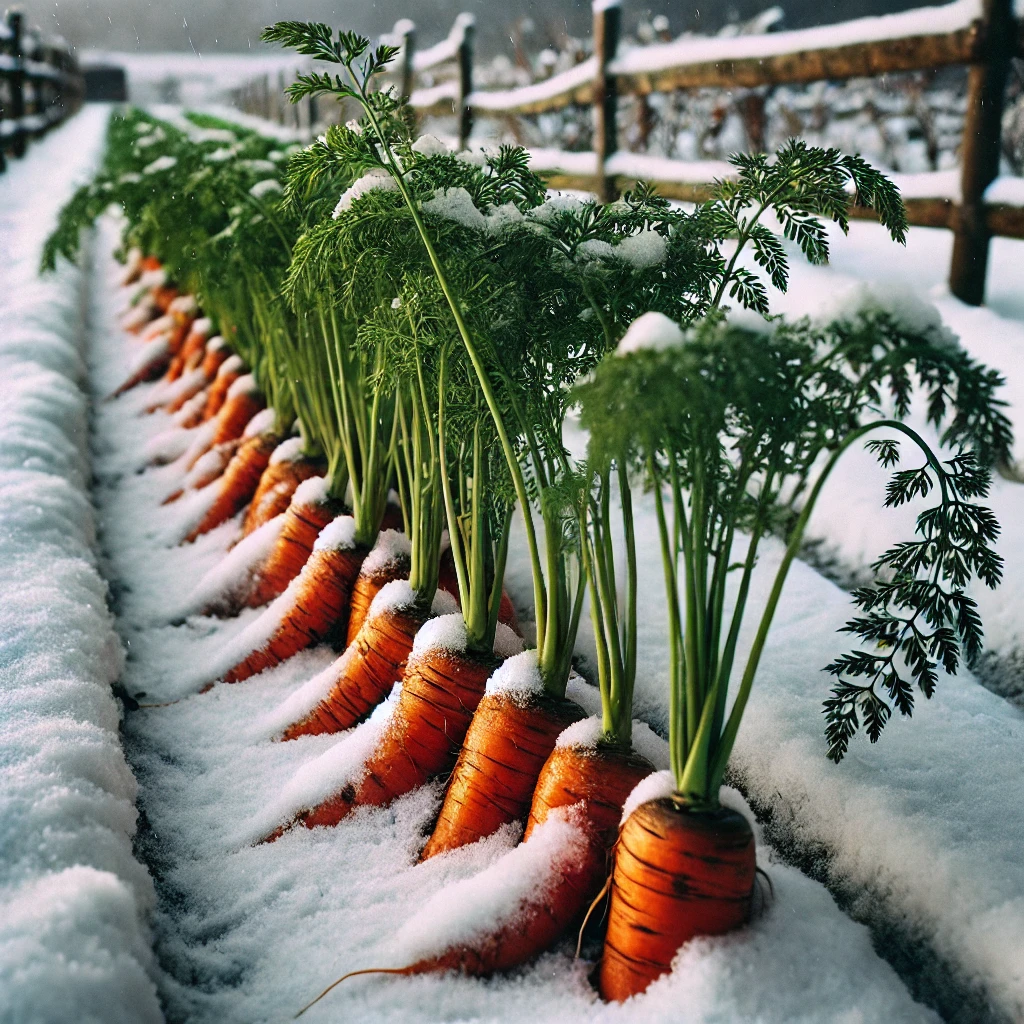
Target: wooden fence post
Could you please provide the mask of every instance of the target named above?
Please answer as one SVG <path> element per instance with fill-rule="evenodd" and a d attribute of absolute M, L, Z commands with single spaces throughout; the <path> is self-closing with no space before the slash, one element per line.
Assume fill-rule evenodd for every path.
<path fill-rule="evenodd" d="M 621 13 L 620 0 L 593 0 L 593 22 L 594 50 L 597 61 L 593 98 L 594 120 L 594 144 L 599 197 L 604 203 L 613 202 L 617 197 L 614 179 L 606 173 L 606 161 L 618 149 L 617 124 L 618 91 L 616 77 L 608 73 L 608 65 L 616 55 L 621 28 Z"/>
<path fill-rule="evenodd" d="M 473 15 L 464 13 L 459 15 L 462 26 L 462 34 L 458 49 L 458 71 L 459 75 L 458 116 L 459 149 L 466 149 L 472 128 L 472 108 L 469 102 L 469 97 L 472 91 L 473 64 L 473 44 L 475 32 L 475 19 Z"/>
<path fill-rule="evenodd" d="M 20 10 L 12 9 L 7 12 L 7 23 L 12 35 L 11 52 L 15 62 L 15 66 L 8 80 L 11 95 L 10 110 L 10 119 L 16 123 L 16 127 L 12 142 L 11 150 L 16 157 L 21 157 L 25 154 L 26 146 L 25 130 L 22 123 L 25 113 L 25 93 L 23 15 Z"/>
<path fill-rule="evenodd" d="M 970 66 L 968 82 L 968 104 L 961 150 L 961 204 L 953 211 L 954 240 L 949 282 L 951 292 L 966 303 L 977 306 L 983 303 L 991 235 L 987 229 L 984 192 L 998 174 L 1000 157 L 1001 123 L 1007 78 L 1017 33 L 1012 0 L 983 0 L 979 62 Z"/>
<path fill-rule="evenodd" d="M 394 36 L 401 40 L 400 92 L 403 97 L 411 96 L 414 86 L 415 77 L 414 68 L 414 61 L 416 34 L 415 25 L 412 20 L 403 18 L 396 23 L 393 30 Z"/>

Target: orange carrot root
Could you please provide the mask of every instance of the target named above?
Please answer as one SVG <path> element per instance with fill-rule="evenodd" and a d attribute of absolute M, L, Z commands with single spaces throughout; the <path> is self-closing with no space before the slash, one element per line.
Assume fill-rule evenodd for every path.
<path fill-rule="evenodd" d="M 186 542 L 193 541 L 199 536 L 217 527 L 240 512 L 250 500 L 273 451 L 279 442 L 279 437 L 271 432 L 264 432 L 243 440 L 221 477 L 220 489 L 216 499 L 200 523 L 186 538 Z"/>
<path fill-rule="evenodd" d="M 600 992 L 605 999 L 620 1001 L 644 991 L 655 979 L 668 972 L 679 947 L 697 935 L 718 935 L 742 926 L 749 920 L 756 872 L 754 836 L 746 819 L 737 812 L 723 807 L 713 811 L 691 811 L 667 798 L 646 802 L 635 810 L 623 825 L 615 851 L 607 934 L 600 969 Z"/>
<path fill-rule="evenodd" d="M 173 285 L 165 285 L 155 290 L 153 294 L 153 300 L 160 312 L 166 314 L 171 304 L 178 296 L 178 291 Z"/>
<path fill-rule="evenodd" d="M 426 783 L 431 778 L 450 770 L 488 679 L 499 662 L 491 655 L 433 649 L 411 656 L 405 671 L 398 701 L 357 786 L 349 787 L 299 817 L 308 829 L 321 825 L 335 825 L 355 806 L 383 806 Z"/>
<path fill-rule="evenodd" d="M 323 489 L 314 499 L 307 499 L 301 486 L 293 494 L 279 538 L 259 575 L 259 579 L 245 603 L 249 607 L 259 607 L 280 595 L 301 571 L 311 553 L 319 532 L 337 516 L 343 514 L 345 508 L 339 501 L 327 497 Z"/>
<path fill-rule="evenodd" d="M 243 363 L 240 357 L 234 356 L 227 359 L 221 364 L 207 394 L 207 400 L 202 413 L 202 420 L 206 421 L 218 414 L 226 399 L 228 391 L 233 385 L 245 372 Z"/>
<path fill-rule="evenodd" d="M 387 583 L 408 578 L 410 567 L 409 557 L 403 554 L 367 572 L 365 563 L 358 576 L 352 591 L 347 639 L 347 644 L 353 643 L 367 618 L 374 598 Z"/>
<path fill-rule="evenodd" d="M 486 695 L 477 708 L 454 769 L 435 828 L 421 855 L 423 859 L 469 844 L 494 833 L 503 824 L 526 819 L 540 771 L 553 750 L 558 736 L 569 725 L 586 717 L 585 711 L 572 701 L 532 694 L 527 698 L 499 692 Z"/>
<path fill-rule="evenodd" d="M 299 484 L 313 476 L 322 475 L 326 468 L 324 460 L 301 457 L 294 459 L 270 464 L 264 471 L 245 517 L 242 534 L 247 536 L 278 515 L 286 511 Z"/>
<path fill-rule="evenodd" d="M 287 593 L 288 609 L 266 644 L 245 658 L 223 677 L 226 683 L 240 682 L 280 663 L 343 628 L 351 587 L 364 554 L 363 549 L 347 548 L 323 548 L 313 552 L 299 576 Z"/>
<path fill-rule="evenodd" d="M 308 714 L 285 731 L 283 738 L 289 740 L 300 736 L 339 732 L 352 727 L 360 721 L 388 696 L 395 681 L 401 678 L 413 645 L 415 634 L 427 619 L 427 613 L 415 607 L 399 608 L 388 607 L 368 618 L 355 640 L 336 662 L 337 678 L 327 696 Z M 337 810 L 324 810 L 325 815 L 333 815 Z"/>
<path fill-rule="evenodd" d="M 241 437 L 250 420 L 264 408 L 264 402 L 258 391 L 246 389 L 230 395 L 218 414 L 217 428 L 212 442 L 213 446 Z"/>

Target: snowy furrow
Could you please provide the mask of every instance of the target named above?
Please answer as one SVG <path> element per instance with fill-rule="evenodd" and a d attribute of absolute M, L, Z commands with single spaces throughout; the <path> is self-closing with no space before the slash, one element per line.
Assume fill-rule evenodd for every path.
<path fill-rule="evenodd" d="M 140 800 L 152 829 L 142 837 L 145 850 L 160 874 L 156 946 L 168 975 L 163 990 L 170 1016 L 191 1021 L 244 1022 L 276 1020 L 298 1009 L 336 976 L 349 969 L 396 964 L 398 929 L 423 927 L 417 914 L 429 905 L 446 911 L 437 928 L 467 927 L 474 908 L 447 904 L 445 886 L 477 875 L 508 851 L 516 836 L 508 830 L 480 844 L 416 866 L 415 858 L 438 803 L 439 791 L 430 785 L 386 808 L 361 810 L 335 828 L 291 832 L 272 844 L 252 846 L 254 828 L 304 769 L 327 751 L 342 762 L 366 741 L 365 729 L 339 737 L 321 736 L 275 743 L 277 707 L 333 659 L 332 651 L 312 650 L 243 684 L 194 693 L 196 673 L 246 627 L 247 615 L 223 622 L 194 616 L 174 625 L 169 611 L 181 606 L 195 580 L 223 554 L 235 533 L 230 524 L 182 548 L 160 545 L 174 506 L 158 509 L 159 474 L 131 472 L 149 437 L 167 427 L 159 416 L 138 416 L 145 395 L 105 404 L 98 414 L 98 497 L 105 543 L 115 576 L 125 590 L 119 605 L 120 627 L 131 648 L 124 684 L 146 704 L 175 703 L 139 709 L 125 722 L 130 752 L 141 786 Z M 518 973 L 485 981 L 455 976 L 393 979 L 370 977 L 348 981 L 307 1014 L 310 1020 L 436 1021 L 685 1021 L 839 1022 L 852 1020 L 937 1021 L 934 1013 L 912 999 L 894 971 L 872 949 L 869 932 L 839 911 L 823 886 L 779 860 L 764 841 L 759 855 L 774 884 L 775 900 L 748 930 L 724 939 L 692 942 L 681 955 L 675 972 L 629 1006 L 602 1005 L 586 980 L 587 964 L 573 960 L 570 941 Z M 95 286 L 93 374 L 98 391 L 107 391 L 124 372 L 128 342 L 112 326 L 116 299 L 109 274 Z"/>
<path fill-rule="evenodd" d="M 122 668 L 123 654 L 107 608 L 107 588 L 96 567 L 94 513 L 88 495 L 90 472 L 83 360 L 82 271 L 65 264 L 52 278 L 36 279 L 42 242 L 77 180 L 87 176 L 99 155 L 107 113 L 90 107 L 11 163 L 0 182 L 0 989 L 1 1019 L 34 1024 L 156 1022 L 162 1020 L 146 917 L 155 902 L 151 878 L 133 856 L 136 784 L 120 747 L 118 706 L 110 690 Z"/>

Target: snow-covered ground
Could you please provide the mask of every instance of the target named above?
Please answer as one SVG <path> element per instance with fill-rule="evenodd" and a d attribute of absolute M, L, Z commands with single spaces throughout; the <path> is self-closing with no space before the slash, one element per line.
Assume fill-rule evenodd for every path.
<path fill-rule="evenodd" d="M 89 499 L 88 406 L 83 358 L 83 272 L 65 265 L 55 277 L 40 281 L 36 276 L 42 242 L 77 180 L 87 176 L 99 155 L 106 112 L 92 107 L 36 144 L 0 178 L 0 994 L 0 1020 L 30 1024 L 160 1022 L 147 917 L 155 902 L 151 878 L 131 853 L 136 824 L 136 783 L 126 763 L 119 739 L 119 709 L 110 689 L 122 668 L 123 652 L 107 608 L 107 587 L 96 566 L 94 511 Z"/>
<path fill-rule="evenodd" d="M 0 506 L 0 671 L 4 822 L 0 885 L 0 984 L 15 994 L 18 1020 L 120 1020 L 159 1020 L 154 979 L 170 1020 L 248 1022 L 289 1016 L 344 970 L 396 964 L 396 935 L 429 903 L 454 920 L 465 908 L 446 906 L 447 887 L 494 865 L 515 839 L 507 833 L 455 854 L 413 864 L 440 795 L 430 786 L 383 810 L 360 810 L 337 828 L 291 833 L 271 845 L 251 845 L 254 824 L 317 756 L 361 741 L 353 735 L 274 742 L 276 707 L 334 656 L 315 650 L 243 684 L 197 694 L 203 671 L 258 613 L 227 620 L 174 618 L 197 579 L 222 558 L 238 527 L 230 522 L 185 548 L 173 545 L 188 510 L 160 505 L 173 470 L 138 472 L 151 439 L 169 426 L 162 414 L 140 416 L 148 386 L 95 408 L 94 459 L 100 540 L 116 595 L 117 627 L 128 653 L 124 668 L 92 552 L 77 302 L 81 275 L 68 268 L 42 285 L 32 283 L 39 245 L 74 176 L 95 159 L 103 116 L 89 110 L 39 146 L 0 183 L 0 218 L 17 247 L 0 268 L 5 320 L 0 338 L 0 488 L 19 497 Z M 749 928 L 728 938 L 691 943 L 670 975 L 626 1007 L 601 1005 L 567 942 L 532 966 L 502 978 L 354 978 L 309 1012 L 309 1018 L 385 1021 L 526 1020 L 907 1022 L 938 1019 L 912 993 L 957 1020 L 1015 1020 L 1024 1016 L 1024 864 L 1024 794 L 1018 781 L 1024 714 L 965 675 L 941 681 L 935 700 L 920 703 L 912 722 L 893 721 L 877 747 L 858 741 L 840 767 L 825 760 L 820 705 L 829 683 L 820 670 L 844 645 L 835 630 L 851 613 L 848 595 L 804 564 L 795 565 L 733 759 L 733 776 L 767 824 L 758 849 L 776 896 Z M 969 310 L 943 292 L 950 235 L 915 228 L 905 254 L 860 222 L 835 243 L 832 267 L 814 271 L 795 264 L 788 311 L 809 311 L 861 282 L 904 283 L 928 297 L 972 352 L 1009 374 L 1007 393 L 1018 406 L 1018 351 L 1024 343 L 1023 243 L 995 242 L 989 309 Z M 886 546 L 878 472 L 861 466 L 832 482 L 815 528 L 854 567 Z M 111 222 L 102 229 L 88 291 L 92 389 L 101 396 L 121 382 L 132 344 L 117 328 Z M 664 631 L 657 599 L 643 609 L 637 713 L 659 730 L 666 722 Z M 124 737 L 146 819 L 137 844 L 158 882 L 153 922 L 161 970 L 153 967 L 143 914 L 154 904 L 149 876 L 131 857 L 135 784 L 117 744 L 118 716 L 108 686 L 117 675 L 143 706 L 125 718 Z M 1014 650 L 1024 589 L 1011 566 L 1007 584 L 985 614 L 1000 650 Z M 1020 485 L 999 481 L 992 497 L 1009 536 L 1004 552 L 1011 561 Z M 521 557 L 514 557 L 508 586 L 521 604 L 529 595 Z M 779 551 L 767 546 L 754 588 L 763 595 Z M 642 545 L 642 570 L 661 580 L 653 545 Z"/>

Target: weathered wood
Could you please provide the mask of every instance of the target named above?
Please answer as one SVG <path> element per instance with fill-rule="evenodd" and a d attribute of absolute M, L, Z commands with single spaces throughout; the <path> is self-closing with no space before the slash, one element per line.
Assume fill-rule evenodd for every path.
<path fill-rule="evenodd" d="M 979 57 L 979 26 L 973 25 L 957 32 L 854 44 L 812 51 L 801 51 L 764 57 L 688 64 L 658 71 L 621 75 L 622 88 L 641 93 L 670 91 L 674 89 L 712 87 L 731 88 L 804 83 L 860 77 L 874 77 L 882 74 L 971 63 Z"/>
<path fill-rule="evenodd" d="M 401 96 L 410 97 L 414 86 L 414 61 L 416 38 L 416 31 L 414 23 L 408 19 L 402 19 L 394 28 L 400 33 L 402 52 L 400 83 Z"/>
<path fill-rule="evenodd" d="M 605 162 L 618 148 L 617 123 L 618 89 L 616 77 L 608 71 L 608 65 L 616 56 L 621 28 L 621 8 L 617 0 L 603 0 L 594 4 L 594 18 L 593 22 L 594 46 L 597 62 L 593 92 L 594 132 L 594 147 L 597 158 L 598 194 L 603 201 L 609 202 L 615 199 L 615 181 L 605 173 Z"/>
<path fill-rule="evenodd" d="M 1013 14 L 1013 0 L 984 0 L 981 34 L 982 51 L 980 61 L 972 65 L 969 72 L 967 112 L 961 148 L 961 202 L 956 211 L 953 224 L 954 240 L 949 282 L 951 292 L 967 304 L 979 305 L 983 302 L 990 240 L 984 201 L 984 192 L 998 174 L 1001 144 L 1001 124 L 1007 79 L 1016 39 L 1017 26 Z"/>
<path fill-rule="evenodd" d="M 457 107 L 459 148 L 464 150 L 467 146 L 473 123 L 473 110 L 469 102 L 469 97 L 472 92 L 473 66 L 473 47 L 475 32 L 475 20 L 463 14 L 464 21 L 461 40 L 459 44 L 457 57 L 458 69 L 458 92 Z"/>
<path fill-rule="evenodd" d="M 16 62 L 16 66 L 7 79 L 10 93 L 9 116 L 17 125 L 10 148 L 12 153 L 19 158 L 24 155 L 26 148 L 26 135 L 21 122 L 25 115 L 25 87 L 23 25 L 23 15 L 17 8 L 7 11 L 7 24 L 11 34 L 10 51 Z"/>

